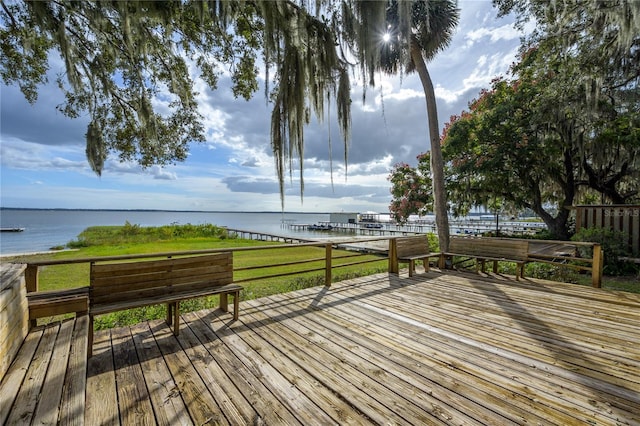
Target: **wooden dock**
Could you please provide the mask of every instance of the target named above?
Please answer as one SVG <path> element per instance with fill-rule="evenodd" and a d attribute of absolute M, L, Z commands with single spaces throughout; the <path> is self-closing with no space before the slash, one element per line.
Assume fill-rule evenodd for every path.
<path fill-rule="evenodd" d="M 319 287 L 242 302 L 239 321 L 231 322 L 230 314 L 212 310 L 184 314 L 181 333 L 177 339 L 162 320 L 98 332 L 93 356 L 86 365 L 86 389 L 75 390 L 86 399 L 83 410 L 75 406 L 76 423 L 93 424 L 262 424 L 323 425 L 327 424 L 482 425 L 528 424 L 543 425 L 640 425 L 640 295 L 531 279 L 515 281 L 514 277 L 438 271 L 413 276 L 380 274 L 334 284 L 331 288 Z M 16 417 L 21 424 L 35 424 L 40 406 L 55 407 L 43 381 L 49 360 L 40 353 L 31 364 L 38 367 L 21 383 L 37 395 Z M 38 345 L 53 345 L 45 332 Z M 3 380 L 0 395 L 8 391 Z"/>
<path fill-rule="evenodd" d="M 343 223 L 319 222 L 320 225 L 330 226 L 331 230 L 320 230 L 317 234 L 328 233 L 345 233 L 355 235 L 378 236 L 403 236 L 437 232 L 436 222 L 411 222 L 404 224 L 397 224 L 389 222 L 381 222 L 371 223 L 367 222 L 353 223 Z M 495 222 L 474 220 L 451 220 L 450 225 L 451 234 L 478 235 L 495 232 L 496 228 Z M 500 223 L 498 229 L 501 234 L 518 236 L 534 234 L 545 227 L 544 223 L 515 222 L 510 221 Z M 296 232 L 305 231 L 312 231 L 314 224 L 305 224 L 287 223 L 282 225 Z"/>
<path fill-rule="evenodd" d="M 318 235 L 323 235 L 348 234 L 364 236 L 399 236 L 414 235 L 428 231 L 421 228 L 416 228 L 408 229 L 405 227 L 387 224 L 379 224 L 381 227 L 368 227 L 363 224 L 333 223 L 325 222 L 321 222 L 320 225 L 330 226 L 330 229 L 316 231 Z M 313 224 L 288 224 L 287 227 L 295 231 L 313 231 Z"/>
<path fill-rule="evenodd" d="M 229 234 L 233 234 L 240 238 L 253 240 L 264 241 L 279 242 L 295 244 L 296 243 L 300 243 L 313 242 L 314 240 L 306 238 L 301 238 L 290 236 L 280 235 L 271 233 L 267 233 L 259 231 L 245 230 L 233 228 L 226 228 Z"/>

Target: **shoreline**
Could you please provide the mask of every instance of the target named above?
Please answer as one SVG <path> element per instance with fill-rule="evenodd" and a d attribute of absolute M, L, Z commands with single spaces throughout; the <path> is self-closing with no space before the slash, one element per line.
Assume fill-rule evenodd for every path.
<path fill-rule="evenodd" d="M 0 254 L 0 260 L 11 257 L 18 257 L 38 255 L 45 254 L 50 254 L 64 252 L 78 251 L 78 249 L 64 249 L 62 250 L 47 250 L 31 252 L 11 253 L 4 254 Z"/>

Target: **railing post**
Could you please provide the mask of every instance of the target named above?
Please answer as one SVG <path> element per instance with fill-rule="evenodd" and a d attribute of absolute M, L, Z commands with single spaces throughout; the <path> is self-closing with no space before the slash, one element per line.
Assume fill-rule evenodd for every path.
<path fill-rule="evenodd" d="M 601 288 L 601 283 L 603 271 L 603 256 L 602 249 L 601 245 L 597 243 L 593 245 L 593 252 L 592 275 L 592 286 L 596 288 Z"/>
<path fill-rule="evenodd" d="M 388 257 L 388 267 L 389 273 L 399 274 L 399 269 L 397 255 L 397 238 L 391 238 L 387 241 L 389 242 Z"/>
<path fill-rule="evenodd" d="M 325 286 L 327 287 L 331 286 L 332 278 L 332 244 L 328 242 L 325 246 Z"/>
<path fill-rule="evenodd" d="M 27 292 L 34 292 L 38 291 L 38 274 L 39 270 L 37 265 L 28 264 L 25 272 L 25 283 Z"/>

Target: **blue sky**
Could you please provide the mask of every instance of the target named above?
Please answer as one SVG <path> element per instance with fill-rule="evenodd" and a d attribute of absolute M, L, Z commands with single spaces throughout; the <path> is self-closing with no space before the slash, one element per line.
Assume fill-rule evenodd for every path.
<path fill-rule="evenodd" d="M 270 109 L 260 91 L 250 102 L 233 98 L 228 79 L 223 78 L 215 92 L 200 88 L 200 106 L 207 130 L 207 141 L 203 144 L 192 144 L 188 160 L 176 165 L 143 169 L 134 164 L 120 163 L 114 158 L 108 159 L 101 177 L 94 175 L 86 161 L 84 140 L 87 118 L 68 119 L 54 108 L 64 100 L 54 83 L 41 87 L 37 104 L 31 105 L 25 101 L 17 87 L 2 85 L 0 89 L 0 207 L 52 208 L 135 209 L 256 211 L 280 211 L 279 189 L 269 142 Z M 378 76 L 377 88 L 367 88 L 367 102 L 362 104 L 362 88 L 359 81 L 352 81 L 352 135 L 348 150 L 348 165 L 346 179 L 342 146 L 335 121 L 331 122 L 333 150 L 333 188 L 331 182 L 328 141 L 329 123 L 312 123 L 305 132 L 304 197 L 301 201 L 297 169 L 286 183 L 285 210 L 298 212 L 367 211 L 387 212 L 390 201 L 388 174 L 395 163 L 404 162 L 414 165 L 418 154 L 429 149 L 425 103 L 421 85 L 416 75 L 401 77 Z M 428 64 L 436 90 L 440 128 L 446 123 L 451 115 L 459 114 L 482 88 L 488 87 L 491 79 L 505 72 L 515 59 L 521 34 L 514 29 L 510 17 L 498 19 L 490 1 L 462 0 L 460 25 L 450 47 Z M 61 71 L 61 65 L 52 64 L 53 75 Z"/>

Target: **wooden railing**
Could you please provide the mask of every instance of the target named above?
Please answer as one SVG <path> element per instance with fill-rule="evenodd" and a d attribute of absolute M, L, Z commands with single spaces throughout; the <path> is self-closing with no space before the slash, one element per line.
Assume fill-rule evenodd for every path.
<path fill-rule="evenodd" d="M 167 258 L 223 252 L 240 252 L 281 249 L 286 250 L 298 250 L 302 247 L 317 247 L 324 248 L 324 255 L 307 259 L 292 261 L 286 261 L 264 265 L 239 266 L 234 261 L 234 282 L 238 283 L 276 278 L 324 271 L 324 284 L 329 286 L 332 280 L 333 270 L 349 266 L 378 262 L 387 258 L 386 250 L 368 250 L 353 246 L 376 241 L 386 241 L 388 237 L 378 237 L 365 239 L 343 240 L 336 242 L 314 242 L 295 244 L 280 244 L 243 247 L 230 247 L 211 249 L 196 250 L 110 256 L 88 257 L 69 259 L 58 259 L 35 261 L 30 261 L 26 267 L 25 276 L 27 292 L 39 291 L 39 275 L 42 267 L 49 266 L 77 264 L 90 264 L 94 262 L 119 261 L 160 258 Z M 295 266 L 307 265 L 309 267 L 288 272 L 269 273 L 247 276 L 243 272 Z M 356 258 L 374 254 L 375 251 L 379 254 L 377 259 L 363 259 L 343 262 L 343 260 Z M 320 262 L 324 262 L 322 266 L 314 266 Z M 337 252 L 341 254 L 337 256 L 333 256 Z"/>
<path fill-rule="evenodd" d="M 399 268 L 396 256 L 396 240 L 401 237 L 378 237 L 374 238 L 292 244 L 280 244 L 243 247 L 166 252 L 147 254 L 137 254 L 36 261 L 28 262 L 25 273 L 26 288 L 27 292 L 39 291 L 39 273 L 42 267 L 60 265 L 112 261 L 163 258 L 204 254 L 226 251 L 237 252 L 273 250 L 277 249 L 294 250 L 304 247 L 324 247 L 324 255 L 306 259 L 259 265 L 241 266 L 234 264 L 234 282 L 241 283 L 324 271 L 324 284 L 330 286 L 334 269 L 363 264 L 378 262 L 383 259 L 388 258 L 388 272 L 398 273 Z M 530 250 L 528 262 L 546 263 L 591 272 L 593 287 L 601 287 L 603 258 L 600 244 L 596 243 L 536 240 L 528 240 L 532 246 L 571 247 L 577 249 L 586 249 L 591 251 L 591 257 L 581 257 L 574 253 L 556 254 L 542 249 L 538 252 Z M 262 275 L 248 274 L 245 272 L 295 266 L 308 266 L 288 272 L 266 273 Z M 368 250 L 362 244 L 377 242 L 386 242 L 388 239 L 388 245 L 383 248 Z M 362 259 L 363 255 L 378 253 L 378 259 Z M 341 254 L 335 257 L 337 251 Z M 316 265 L 322 263 L 321 267 Z"/>
<path fill-rule="evenodd" d="M 549 240 L 530 240 L 528 258 L 528 262 L 534 262 L 551 264 L 581 271 L 590 272 L 592 277 L 592 286 L 596 288 L 600 288 L 602 284 L 602 280 L 604 259 L 601 245 L 599 243 L 585 242 L 551 241 Z M 560 253 L 553 253 L 545 252 L 544 247 L 546 245 L 560 248 Z M 562 247 L 571 247 L 575 248 L 575 252 L 562 252 Z M 580 252 L 584 250 L 589 251 L 591 256 L 582 256 Z M 534 251 L 536 246 L 542 249 L 538 252 Z"/>

